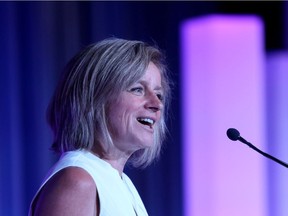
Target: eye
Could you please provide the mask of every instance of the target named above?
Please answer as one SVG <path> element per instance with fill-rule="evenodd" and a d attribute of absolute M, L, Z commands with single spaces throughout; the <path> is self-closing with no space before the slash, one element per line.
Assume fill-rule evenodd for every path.
<path fill-rule="evenodd" d="M 136 86 L 138 87 L 133 87 L 128 90 L 128 91 L 137 95 L 141 95 L 144 94 L 144 88 L 140 86 Z"/>

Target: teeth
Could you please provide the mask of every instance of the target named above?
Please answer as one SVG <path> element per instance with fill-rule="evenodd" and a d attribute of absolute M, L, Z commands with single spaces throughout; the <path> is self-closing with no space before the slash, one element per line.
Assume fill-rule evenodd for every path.
<path fill-rule="evenodd" d="M 153 125 L 154 124 L 154 120 L 153 120 L 149 118 L 139 118 L 137 119 L 140 123 L 148 125 Z"/>

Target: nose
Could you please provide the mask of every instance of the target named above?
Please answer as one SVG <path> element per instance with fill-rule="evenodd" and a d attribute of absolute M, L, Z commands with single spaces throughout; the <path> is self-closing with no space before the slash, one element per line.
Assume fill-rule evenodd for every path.
<path fill-rule="evenodd" d="M 149 92 L 149 94 L 147 96 L 147 100 L 145 106 L 145 108 L 151 110 L 152 112 L 156 112 L 161 110 L 163 107 L 163 106 L 162 102 L 154 92 Z"/>

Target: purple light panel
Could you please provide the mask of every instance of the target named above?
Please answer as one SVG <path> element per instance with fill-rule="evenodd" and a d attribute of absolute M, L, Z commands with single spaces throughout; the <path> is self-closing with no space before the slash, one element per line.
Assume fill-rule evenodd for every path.
<path fill-rule="evenodd" d="M 262 216 L 267 216 L 266 194 L 265 189 L 266 181 L 265 164 L 266 160 L 260 155 L 242 143 L 229 140 L 226 135 L 227 128 L 236 127 L 242 136 L 261 149 L 265 151 L 265 139 L 264 135 L 265 125 L 264 117 L 265 112 L 264 89 L 264 57 L 263 24 L 259 18 L 252 16 L 229 16 L 213 15 L 184 22 L 181 28 L 182 70 L 182 93 L 183 151 L 184 195 L 184 210 L 185 216 L 241 216 L 245 215 Z"/>
<path fill-rule="evenodd" d="M 288 75 L 288 52 L 274 52 L 267 55 L 267 106 L 267 117 L 268 145 L 269 153 L 284 161 L 288 162 L 288 147 L 287 143 L 288 137 Z M 288 215 L 288 207 L 287 203 L 288 197 L 288 174 L 287 169 L 275 163 L 271 162 L 268 167 L 269 167 L 269 198 L 270 215 L 277 216 L 284 216 Z"/>

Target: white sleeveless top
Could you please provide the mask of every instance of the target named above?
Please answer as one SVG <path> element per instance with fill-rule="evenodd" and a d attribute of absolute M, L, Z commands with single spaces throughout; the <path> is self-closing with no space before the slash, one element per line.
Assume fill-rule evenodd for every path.
<path fill-rule="evenodd" d="M 64 153 L 56 164 L 52 167 L 44 181 L 35 196 L 31 204 L 30 209 L 29 215 L 32 215 L 32 211 L 31 207 L 35 198 L 41 189 L 53 175 L 64 168 L 73 166 L 82 168 L 90 174 L 96 184 L 100 202 L 100 216 L 146 216 L 148 215 L 145 208 L 143 203 L 135 187 L 129 177 L 124 173 L 120 176 L 118 171 L 112 167 L 109 163 L 101 159 L 90 152 L 85 150 L 77 150 Z"/>

